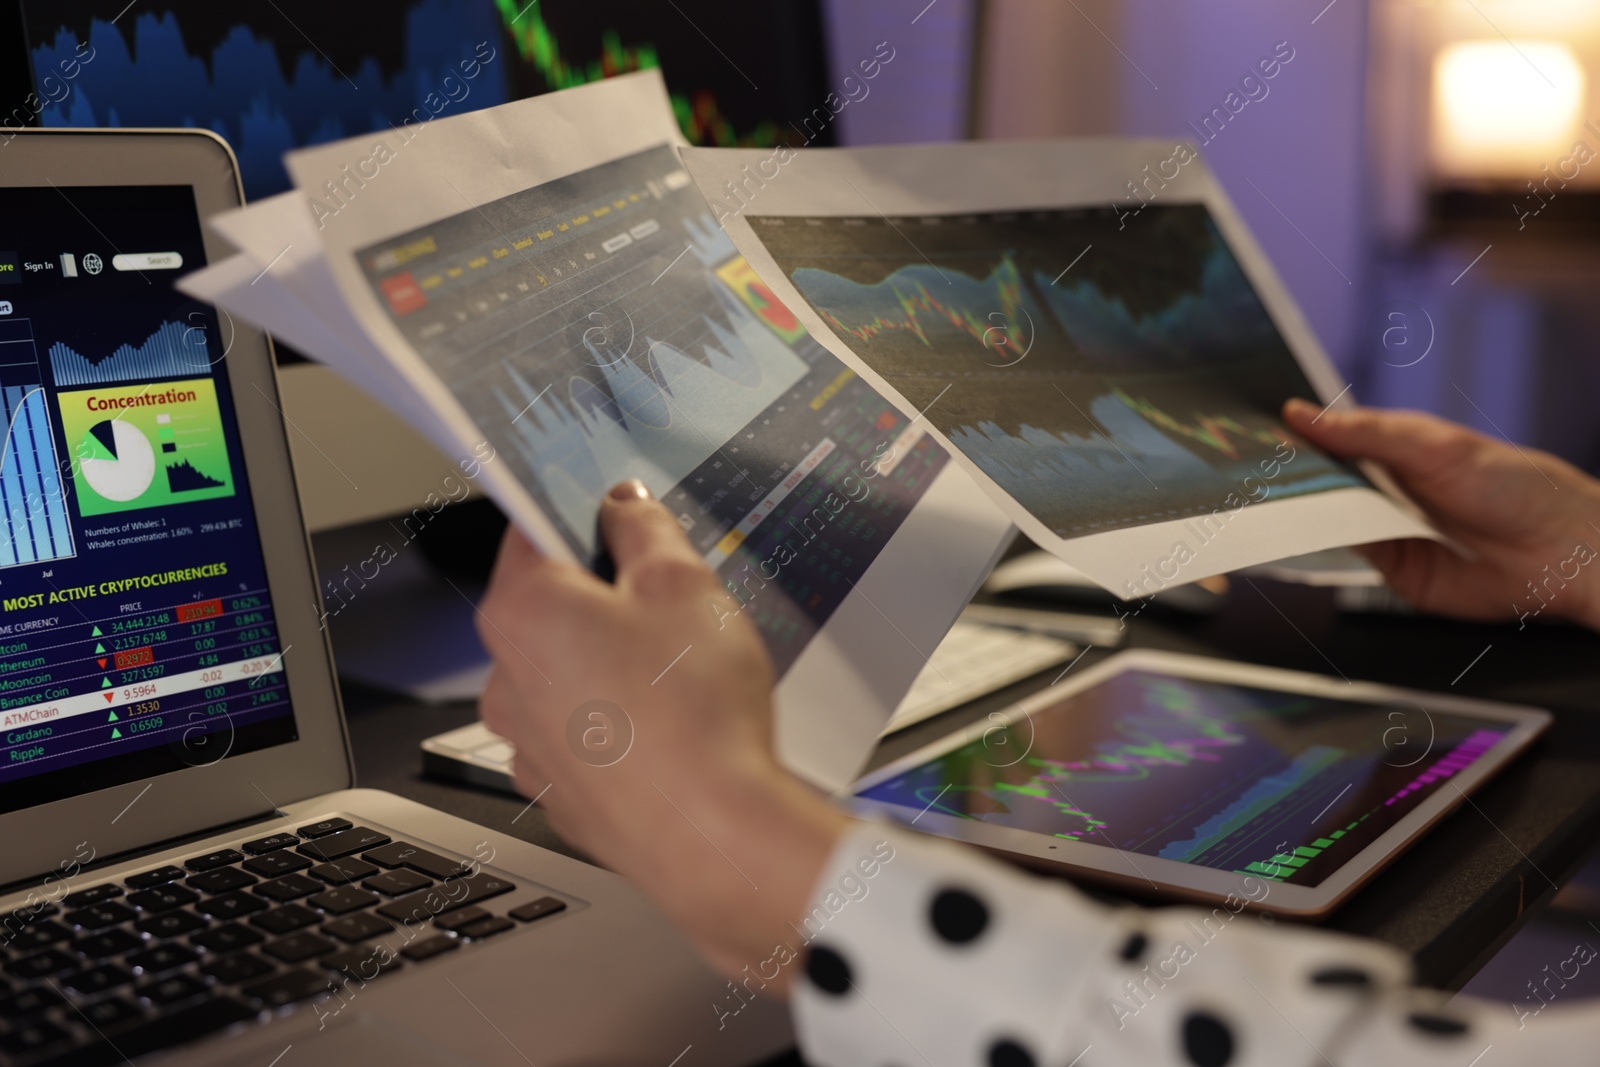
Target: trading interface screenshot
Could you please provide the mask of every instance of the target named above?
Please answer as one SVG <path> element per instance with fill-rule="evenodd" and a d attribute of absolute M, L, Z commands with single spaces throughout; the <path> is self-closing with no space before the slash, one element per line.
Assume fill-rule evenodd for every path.
<path fill-rule="evenodd" d="M 108 785 L 292 740 L 296 733 L 281 666 L 282 655 L 240 443 L 225 355 L 231 337 L 211 310 L 173 291 L 170 278 L 205 261 L 193 193 L 188 187 L 60 187 L 0 189 L 6 248 L 0 248 L 0 405 L 6 424 L 0 477 L 0 811 L 82 791 L 89 763 L 97 785 Z"/>
<path fill-rule="evenodd" d="M 334 14 L 322 0 L 277 0 L 273 3 L 223 4 L 208 0 L 144 0 L 124 13 L 92 0 L 25 0 L 23 6 L 34 76 L 56 80 L 40 87 L 44 126 L 197 126 L 223 135 L 239 157 L 246 194 L 253 200 L 285 190 L 290 182 L 281 161 L 284 152 L 402 123 L 449 116 L 643 69 L 661 69 L 680 125 L 691 144 L 767 147 L 793 135 L 790 127 L 822 102 L 827 93 L 821 17 L 816 0 L 769 0 L 764 4 L 709 0 L 678 6 L 653 0 L 341 0 Z"/>

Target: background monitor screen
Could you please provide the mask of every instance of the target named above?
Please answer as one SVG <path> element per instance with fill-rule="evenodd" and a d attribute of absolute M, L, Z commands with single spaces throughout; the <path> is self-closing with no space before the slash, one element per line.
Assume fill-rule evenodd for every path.
<path fill-rule="evenodd" d="M 213 130 L 234 146 L 248 199 L 259 199 L 290 187 L 281 156 L 292 149 L 410 122 L 456 114 L 641 69 L 662 68 L 681 127 L 692 143 L 727 147 L 831 142 L 831 128 L 797 135 L 793 127 L 828 95 L 820 9 L 815 0 L 771 0 L 758 6 L 731 0 L 698 0 L 680 5 L 650 0 L 344 0 L 334 9 L 320 0 L 280 0 L 267 4 L 220 4 L 210 0 L 148 0 L 131 6 L 94 0 L 26 0 L 21 4 L 42 125 L 54 127 L 195 126 Z"/>

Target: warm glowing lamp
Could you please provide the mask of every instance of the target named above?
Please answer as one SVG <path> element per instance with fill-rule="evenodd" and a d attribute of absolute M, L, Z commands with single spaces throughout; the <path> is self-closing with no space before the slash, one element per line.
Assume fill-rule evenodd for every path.
<path fill-rule="evenodd" d="M 1537 176 L 1542 165 L 1554 163 L 1569 154 L 1583 115 L 1587 83 L 1582 66 L 1570 46 L 1556 40 L 1462 40 L 1439 49 L 1433 71 L 1433 154 L 1435 166 L 1446 176 L 1469 178 Z"/>

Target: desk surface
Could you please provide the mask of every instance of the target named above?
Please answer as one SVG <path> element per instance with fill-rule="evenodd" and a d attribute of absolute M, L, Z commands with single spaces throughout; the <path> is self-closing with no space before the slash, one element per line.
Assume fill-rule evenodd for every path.
<path fill-rule="evenodd" d="M 1552 728 L 1533 750 L 1485 786 L 1332 916 L 1326 926 L 1383 940 L 1413 955 L 1421 982 L 1447 990 L 1461 986 L 1575 870 L 1600 842 L 1600 636 L 1562 626 L 1481 626 L 1415 618 L 1340 615 L 1327 591 L 1260 582 L 1235 584 L 1222 613 L 1202 618 L 1147 613 L 1130 621 L 1130 646 L 1172 650 L 1546 707 L 1556 714 Z M 418 745 L 423 738 L 474 720 L 472 704 L 430 707 L 370 689 L 347 685 L 344 698 L 361 785 L 390 791 L 568 855 L 580 855 L 554 835 L 541 812 L 515 797 L 423 778 Z M 1007 704 L 1040 683 L 1036 677 L 886 740 L 873 763 L 885 762 Z M 1103 654 L 1093 649 L 1082 665 Z"/>

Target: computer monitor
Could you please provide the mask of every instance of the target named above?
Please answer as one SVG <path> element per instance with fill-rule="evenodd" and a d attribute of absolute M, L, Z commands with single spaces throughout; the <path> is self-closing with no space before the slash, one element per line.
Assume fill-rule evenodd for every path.
<path fill-rule="evenodd" d="M 226 4 L 200 0 L 22 0 L 17 4 L 42 126 L 201 126 L 223 135 L 239 158 L 247 198 L 257 199 L 289 188 L 281 156 L 291 149 L 415 120 L 453 114 L 639 69 L 661 67 L 681 126 L 692 144 L 760 147 L 797 139 L 792 127 L 828 96 L 822 10 L 818 0 L 683 0 L 357 0 L 278 0 L 263 4 Z M 811 142 L 830 143 L 831 129 Z"/>

